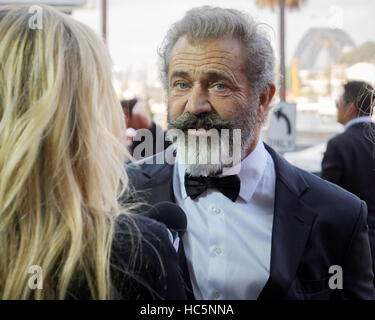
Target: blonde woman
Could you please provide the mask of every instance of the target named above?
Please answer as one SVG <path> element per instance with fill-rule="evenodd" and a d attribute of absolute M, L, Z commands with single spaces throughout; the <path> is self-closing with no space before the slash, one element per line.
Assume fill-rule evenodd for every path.
<path fill-rule="evenodd" d="M 124 120 L 121 107 L 111 83 L 111 63 L 103 43 L 88 27 L 49 7 L 42 6 L 35 17 L 31 15 L 27 6 L 0 7 L 0 299 L 106 299 L 119 298 L 142 299 L 183 299 L 184 294 L 177 268 L 177 257 L 169 241 L 167 230 L 158 223 L 124 214 L 126 210 L 118 206 L 118 198 L 127 186 L 127 177 L 123 167 L 127 154 L 123 146 Z M 42 277 L 35 280 L 32 273 L 39 271 Z M 40 18 L 36 28 L 30 21 Z"/>

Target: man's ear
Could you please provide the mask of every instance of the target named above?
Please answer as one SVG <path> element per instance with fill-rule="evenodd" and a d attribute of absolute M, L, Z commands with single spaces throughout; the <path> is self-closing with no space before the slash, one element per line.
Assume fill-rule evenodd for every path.
<path fill-rule="evenodd" d="M 259 115 L 261 119 L 262 121 L 263 119 L 267 113 L 267 111 L 274 96 L 276 89 L 275 85 L 273 83 L 269 83 L 267 88 L 260 94 L 259 101 Z"/>
<path fill-rule="evenodd" d="M 357 117 L 358 113 L 358 111 L 353 102 L 350 102 L 346 107 L 346 113 L 349 118 L 353 118 Z"/>

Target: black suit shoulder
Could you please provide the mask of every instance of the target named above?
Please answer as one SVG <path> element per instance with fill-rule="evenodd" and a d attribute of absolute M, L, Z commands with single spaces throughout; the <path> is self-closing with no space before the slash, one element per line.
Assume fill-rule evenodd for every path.
<path fill-rule="evenodd" d="M 351 193 L 339 186 L 302 169 L 295 167 L 295 169 L 305 180 L 309 186 L 308 192 L 306 194 L 305 201 L 314 200 L 313 205 L 318 207 L 327 203 L 345 212 L 349 212 L 358 211 L 361 205 L 361 200 L 355 195 Z M 320 200 L 316 202 L 318 196 Z"/>
<path fill-rule="evenodd" d="M 328 246 L 333 249 L 336 245 L 344 252 L 349 244 L 354 235 L 357 224 L 366 224 L 367 210 L 367 205 L 355 195 L 336 185 L 300 168 L 294 166 L 288 163 L 283 158 L 284 166 L 288 172 L 288 176 L 282 174 L 280 177 L 286 185 L 291 185 L 290 179 L 293 177 L 300 180 L 300 184 L 305 186 L 298 199 L 308 208 L 317 215 L 313 227 L 313 234 L 320 236 L 325 236 L 332 246 Z M 341 251 L 337 250 L 334 255 Z"/>
<path fill-rule="evenodd" d="M 366 202 L 369 208 L 369 212 L 375 212 L 375 203 L 373 195 L 375 191 L 375 125 L 367 123 L 359 123 L 349 127 L 346 131 L 334 137 L 328 141 L 327 148 L 322 161 L 322 178 L 336 184 L 353 193 Z"/>
<path fill-rule="evenodd" d="M 169 164 L 165 159 L 174 151 L 169 147 L 167 150 L 137 162 L 128 164 L 125 167 L 130 181 L 132 186 L 137 190 L 144 189 L 149 187 L 149 183 L 151 180 L 152 185 L 164 183 L 171 176 L 173 172 L 173 165 Z M 162 161 L 158 160 L 162 159 Z"/>
<path fill-rule="evenodd" d="M 347 129 L 344 132 L 340 133 L 328 140 L 327 149 L 333 147 L 337 149 L 336 151 L 346 152 L 351 150 L 350 148 L 355 149 L 359 147 L 358 143 L 374 144 L 375 140 L 375 124 L 371 123 L 359 123 L 352 125 Z"/>
<path fill-rule="evenodd" d="M 318 215 L 318 223 L 334 233 L 341 235 L 351 236 L 359 220 L 366 221 L 367 213 L 367 205 L 352 193 L 333 183 L 322 179 L 315 175 L 298 168 L 294 168 L 305 180 L 309 186 L 308 190 L 301 198 L 304 203 L 312 208 Z"/>
<path fill-rule="evenodd" d="M 360 127 L 355 127 L 353 126 L 346 131 L 345 131 L 331 138 L 327 143 L 327 148 L 324 156 L 323 165 L 323 170 L 325 162 L 329 168 L 331 162 L 335 162 L 340 161 L 344 167 L 344 163 L 347 159 L 352 154 L 354 149 L 356 148 L 359 141 L 363 140 L 363 135 L 359 131 Z"/>

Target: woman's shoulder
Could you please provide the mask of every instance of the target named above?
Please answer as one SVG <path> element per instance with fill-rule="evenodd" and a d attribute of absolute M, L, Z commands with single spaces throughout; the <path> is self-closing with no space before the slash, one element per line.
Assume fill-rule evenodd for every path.
<path fill-rule="evenodd" d="M 169 233 L 165 225 L 157 221 L 138 214 L 127 214 L 118 216 L 116 220 L 115 231 L 115 245 L 120 245 L 132 241 L 142 245 L 142 249 L 148 251 L 153 247 L 158 249 L 162 246 L 167 248 L 173 246 L 169 238 Z M 156 250 L 161 254 L 164 254 L 163 250 Z"/>
<path fill-rule="evenodd" d="M 120 215 L 116 220 L 115 235 L 112 248 L 112 263 L 116 268 L 115 277 L 125 277 L 134 285 L 131 299 L 185 299 L 185 294 L 182 283 L 183 283 L 176 253 L 171 242 L 167 228 L 162 224 L 156 221 L 140 215 L 125 215 Z M 121 288 L 121 296 L 130 297 Z M 117 279 L 116 283 L 123 282 Z"/>

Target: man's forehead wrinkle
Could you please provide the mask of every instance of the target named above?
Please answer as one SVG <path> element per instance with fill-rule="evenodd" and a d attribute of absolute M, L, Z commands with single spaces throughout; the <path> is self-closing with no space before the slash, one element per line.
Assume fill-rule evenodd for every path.
<path fill-rule="evenodd" d="M 215 66 L 215 65 L 224 67 L 227 72 L 232 72 L 230 71 L 235 70 L 240 69 L 240 66 L 232 67 L 231 67 L 223 61 L 222 62 L 216 61 L 211 61 L 199 60 L 199 61 L 192 59 L 187 59 L 189 60 L 183 59 L 177 59 L 172 61 L 171 66 L 171 67 L 175 68 L 178 66 L 190 66 L 198 68 L 200 68 L 204 66 L 209 66 L 207 65 Z"/>
<path fill-rule="evenodd" d="M 197 52 L 185 51 L 179 52 L 175 54 L 175 56 L 182 55 L 188 55 L 199 56 L 212 54 L 221 53 L 221 54 L 233 56 L 233 52 L 232 51 L 222 50 L 211 50 L 207 51 Z"/>
<path fill-rule="evenodd" d="M 179 62 L 181 63 L 177 63 L 173 64 L 173 66 L 174 68 L 181 67 L 181 69 L 185 69 L 183 68 L 187 66 L 192 66 L 196 68 L 198 68 L 207 67 L 207 68 L 211 67 L 212 68 L 208 71 L 211 72 L 220 71 L 223 73 L 228 74 L 231 78 L 235 79 L 234 75 L 233 70 L 226 65 L 227 64 L 220 63 L 214 62 L 216 63 L 202 63 L 198 65 L 197 64 L 187 63 Z M 186 72 L 185 70 L 181 70 L 181 72 Z"/>
<path fill-rule="evenodd" d="M 190 58 L 186 57 L 177 57 L 172 60 L 172 64 L 174 64 L 177 62 L 183 61 L 201 63 L 208 63 L 205 61 L 215 59 L 215 62 L 211 62 L 214 63 L 216 63 L 216 61 L 223 61 L 230 63 L 234 62 L 233 61 L 233 59 L 223 57 L 219 57 L 215 56 L 217 57 L 207 57 L 199 59 Z"/>
<path fill-rule="evenodd" d="M 239 60 L 233 54 L 229 56 L 230 55 L 225 56 L 221 55 L 214 54 L 216 55 L 206 55 L 194 56 L 183 54 L 177 54 L 179 55 L 175 55 L 171 60 L 171 62 L 178 60 L 183 60 L 198 61 L 213 60 L 211 59 L 219 60 L 223 60 L 228 62 L 231 63 L 234 61 Z"/>

